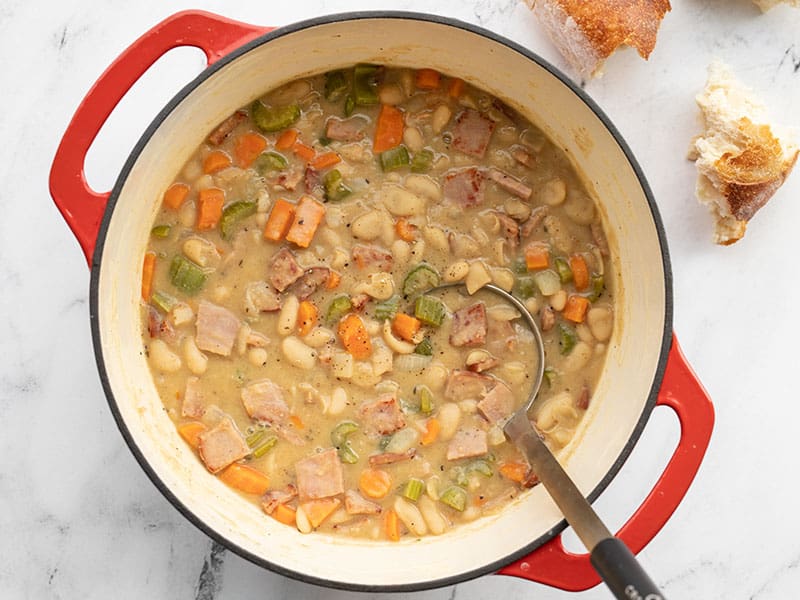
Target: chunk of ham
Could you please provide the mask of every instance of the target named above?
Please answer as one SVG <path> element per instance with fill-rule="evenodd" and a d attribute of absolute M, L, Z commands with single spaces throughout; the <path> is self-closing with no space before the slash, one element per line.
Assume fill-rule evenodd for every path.
<path fill-rule="evenodd" d="M 447 460 L 455 460 L 479 456 L 486 454 L 488 450 L 487 434 L 484 430 L 476 428 L 459 429 L 448 444 L 446 456 Z"/>
<path fill-rule="evenodd" d="M 505 383 L 499 382 L 477 403 L 477 408 L 481 415 L 491 423 L 500 423 L 506 420 L 514 411 L 515 399 L 511 390 Z"/>
<path fill-rule="evenodd" d="M 304 172 L 304 186 L 307 193 L 312 194 L 319 195 L 322 189 L 322 180 L 319 171 L 318 171 L 309 165 L 307 165 Z"/>
<path fill-rule="evenodd" d="M 489 376 L 464 370 L 457 369 L 450 372 L 445 387 L 445 398 L 452 401 L 459 401 L 467 399 L 479 399 L 495 385 L 497 380 Z"/>
<path fill-rule="evenodd" d="M 478 158 L 483 158 L 496 125 L 494 121 L 474 109 L 466 109 L 457 116 L 453 132 L 453 138 L 452 147 L 468 155 Z"/>
<path fill-rule="evenodd" d="M 524 200 L 529 200 L 533 192 L 532 188 L 508 174 L 492 166 L 488 171 L 488 178 L 496 183 L 502 188 L 512 194 Z"/>
<path fill-rule="evenodd" d="M 382 509 L 380 505 L 364 498 L 356 490 L 345 490 L 345 509 L 349 515 L 359 515 L 364 514 L 368 515 L 381 513 Z"/>
<path fill-rule="evenodd" d="M 518 245 L 520 240 L 520 228 L 518 224 L 515 220 L 505 213 L 497 211 L 495 213 L 501 227 L 501 232 L 508 242 L 511 249 L 515 249 Z"/>
<path fill-rule="evenodd" d="M 243 111 L 238 111 L 221 123 L 208 137 L 209 143 L 216 146 L 220 145 L 235 128 L 247 118 L 247 114 Z"/>
<path fill-rule="evenodd" d="M 169 344 L 173 344 L 177 339 L 176 333 L 172 324 L 159 313 L 153 306 L 148 306 L 148 333 L 151 338 L 158 338 L 162 339 Z"/>
<path fill-rule="evenodd" d="M 196 322 L 196 343 L 199 349 L 224 356 L 230 355 L 241 325 L 239 320 L 231 311 L 203 299 L 199 304 Z"/>
<path fill-rule="evenodd" d="M 272 184 L 287 191 L 294 191 L 298 185 L 304 178 L 304 173 L 298 170 L 293 169 L 286 171 L 282 171 L 272 180 Z"/>
<path fill-rule="evenodd" d="M 530 154 L 528 150 L 521 146 L 515 145 L 510 149 L 510 153 L 513 159 L 519 163 L 527 167 L 532 168 L 536 166 L 536 160 L 534 156 Z"/>
<path fill-rule="evenodd" d="M 200 384 L 199 378 L 190 376 L 187 380 L 183 397 L 181 411 L 181 416 L 190 418 L 197 419 L 202 418 L 205 412 L 205 404 Z"/>
<path fill-rule="evenodd" d="M 608 243 L 604 232 L 600 223 L 596 222 L 592 222 L 590 227 L 595 244 L 603 257 L 608 257 L 610 254 Z"/>
<path fill-rule="evenodd" d="M 273 287 L 279 292 L 283 292 L 293 283 L 303 276 L 304 271 L 297 261 L 293 253 L 287 247 L 283 247 L 273 255 L 270 262 L 269 269 L 269 280 Z"/>
<path fill-rule="evenodd" d="M 361 140 L 364 136 L 364 131 L 368 123 L 365 119 L 356 116 L 344 120 L 334 117 L 329 118 L 326 123 L 325 136 L 332 140 L 347 142 L 352 142 Z"/>
<path fill-rule="evenodd" d="M 449 339 L 451 345 L 457 347 L 467 346 L 470 347 L 483 345 L 486 339 L 487 331 L 488 327 L 485 304 L 481 302 L 457 310 L 453 315 L 453 319 L 452 328 Z"/>
<path fill-rule="evenodd" d="M 331 448 L 322 452 L 301 460 L 295 464 L 297 487 L 301 501 L 312 499 L 326 498 L 343 493 L 344 489 L 342 467 L 335 448 Z"/>
<path fill-rule="evenodd" d="M 470 168 L 451 170 L 445 174 L 443 186 L 443 195 L 445 199 L 464 208 L 476 206 L 483 203 L 484 197 L 484 187 L 485 177 L 482 171 L 475 167 Z"/>
<path fill-rule="evenodd" d="M 500 355 L 513 350 L 516 346 L 518 340 L 516 332 L 512 324 L 507 320 L 490 319 L 489 324 L 486 342 L 486 348 L 493 354 Z"/>
<path fill-rule="evenodd" d="M 245 312 L 252 317 L 262 312 L 273 312 L 281 309 L 281 301 L 277 291 L 264 281 L 256 281 L 248 284 L 245 291 Z"/>
<path fill-rule="evenodd" d="M 370 466 L 378 466 L 397 463 L 412 459 L 416 454 L 416 448 L 412 448 L 402 453 L 383 453 L 370 456 L 368 460 Z"/>
<path fill-rule="evenodd" d="M 216 473 L 234 462 L 243 458 L 250 453 L 250 448 L 230 417 L 225 416 L 213 428 L 199 435 L 198 453 L 207 468 L 211 473 Z"/>
<path fill-rule="evenodd" d="M 529 217 L 522 225 L 520 229 L 520 236 L 523 240 L 529 237 L 535 229 L 539 227 L 548 213 L 548 206 L 540 206 L 533 209 Z"/>
<path fill-rule="evenodd" d="M 287 503 L 294 499 L 297 495 L 297 488 L 290 483 L 285 490 L 269 490 L 262 496 L 261 503 L 262 509 L 268 514 L 272 514 L 279 506 Z"/>
<path fill-rule="evenodd" d="M 391 272 L 393 265 L 393 257 L 389 252 L 379 247 L 372 245 L 356 244 L 352 249 L 351 254 L 359 269 L 373 269 L 384 272 Z"/>
<path fill-rule="evenodd" d="M 310 296 L 321 286 L 327 283 L 330 276 L 330 269 L 326 267 L 311 267 L 305 271 L 301 277 L 288 288 L 288 293 L 296 295 L 301 300 L 305 300 Z"/>
<path fill-rule="evenodd" d="M 282 388 L 270 380 L 264 380 L 244 386 L 241 390 L 241 399 L 247 413 L 252 419 L 273 424 L 283 423 L 288 419 L 289 409 L 284 397 Z"/>
<path fill-rule="evenodd" d="M 406 420 L 401 410 L 398 400 L 394 394 L 390 393 L 383 395 L 376 400 L 362 403 L 358 410 L 359 419 L 364 425 L 364 429 L 366 434 L 375 437 L 390 434 L 405 427 Z"/>

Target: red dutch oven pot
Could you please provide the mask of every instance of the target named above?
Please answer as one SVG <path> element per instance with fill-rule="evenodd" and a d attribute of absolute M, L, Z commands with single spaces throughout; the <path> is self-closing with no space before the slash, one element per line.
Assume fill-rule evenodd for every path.
<path fill-rule="evenodd" d="M 100 77 L 76 111 L 55 156 L 49 181 L 52 197 L 80 243 L 91 268 L 91 326 L 99 371 L 112 413 L 130 449 L 155 485 L 187 518 L 214 539 L 258 565 L 312 583 L 354 590 L 416 590 L 451 584 L 492 572 L 521 577 L 567 590 L 584 590 L 600 582 L 586 555 L 567 552 L 559 534 L 567 526 L 543 488 L 539 485 L 499 513 L 460 527 L 444 535 L 398 543 L 355 540 L 319 534 L 306 536 L 267 517 L 208 473 L 181 440 L 162 408 L 142 351 L 139 294 L 142 257 L 161 196 L 188 157 L 217 123 L 267 90 L 298 77 L 363 62 L 436 69 L 467 80 L 500 97 L 543 129 L 570 157 L 599 202 L 618 278 L 615 330 L 608 345 L 608 358 L 586 419 L 560 459 L 590 501 L 604 490 L 627 458 L 655 406 L 669 407 L 681 421 L 679 444 L 653 490 L 617 534 L 636 554 L 654 537 L 682 500 L 700 465 L 713 428 L 713 406 L 683 356 L 672 331 L 671 275 L 664 232 L 654 200 L 641 170 L 616 129 L 588 96 L 550 65 L 522 47 L 482 29 L 445 18 L 409 13 L 352 13 L 321 18 L 277 29 L 249 25 L 204 12 L 188 11 L 167 18 L 135 41 Z M 210 65 L 161 111 L 136 145 L 110 194 L 93 191 L 84 179 L 84 157 L 100 129 L 124 94 L 159 57 L 178 45 L 202 48 Z"/>

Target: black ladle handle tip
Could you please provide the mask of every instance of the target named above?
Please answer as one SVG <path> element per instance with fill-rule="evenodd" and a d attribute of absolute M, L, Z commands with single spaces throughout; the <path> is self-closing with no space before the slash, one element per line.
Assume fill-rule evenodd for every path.
<path fill-rule="evenodd" d="M 591 563 L 603 579 L 616 598 L 624 600 L 666 600 L 664 595 L 646 573 L 628 547 L 619 538 L 611 537 L 601 541 L 595 546 L 590 555 Z"/>

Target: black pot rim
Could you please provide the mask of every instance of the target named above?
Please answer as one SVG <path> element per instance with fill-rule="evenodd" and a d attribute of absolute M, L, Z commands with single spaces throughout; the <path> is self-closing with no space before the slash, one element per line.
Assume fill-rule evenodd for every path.
<path fill-rule="evenodd" d="M 139 139 L 125 163 L 111 192 L 99 230 L 91 267 L 90 288 L 90 319 L 94 352 L 102 385 L 112 414 L 125 441 L 139 464 L 156 487 L 182 515 L 212 539 L 252 563 L 282 575 L 307 583 L 330 588 L 354 591 L 389 592 L 418 591 L 452 585 L 492 573 L 525 556 L 556 536 L 568 526 L 564 520 L 520 549 L 475 569 L 440 578 L 403 584 L 383 585 L 370 585 L 319 578 L 309 572 L 295 571 L 274 563 L 235 544 L 214 530 L 178 499 L 149 464 L 137 446 L 121 414 L 111 387 L 103 355 L 99 314 L 99 283 L 100 265 L 109 225 L 117 200 L 134 164 L 154 133 L 169 114 L 201 83 L 237 58 L 257 47 L 288 34 L 317 26 L 347 21 L 370 19 L 416 20 L 449 26 L 488 38 L 522 55 L 547 71 L 562 82 L 591 109 L 613 137 L 633 169 L 646 198 L 656 230 L 660 247 L 665 281 L 665 316 L 660 353 L 656 371 L 647 400 L 637 423 L 627 443 L 604 477 L 587 497 L 592 503 L 611 482 L 627 459 L 640 436 L 656 403 L 672 341 L 673 300 L 671 266 L 664 227 L 652 192 L 641 168 L 619 131 L 592 98 L 564 74 L 538 55 L 513 41 L 480 27 L 447 17 L 416 12 L 394 11 L 358 11 L 326 15 L 280 27 L 241 46 L 207 68 L 177 93 L 156 116 Z"/>

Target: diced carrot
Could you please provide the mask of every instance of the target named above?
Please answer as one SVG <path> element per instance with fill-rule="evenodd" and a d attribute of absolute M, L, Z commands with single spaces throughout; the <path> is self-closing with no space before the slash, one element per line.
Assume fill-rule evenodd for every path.
<path fill-rule="evenodd" d="M 299 141 L 296 141 L 292 147 L 294 153 L 305 161 L 308 162 L 312 161 L 316 155 L 314 149 L 306 145 Z"/>
<path fill-rule="evenodd" d="M 326 210 L 324 205 L 310 196 L 303 196 L 300 200 L 296 207 L 293 221 L 286 235 L 286 240 L 304 248 L 309 246 L 322 219 L 325 214 Z"/>
<path fill-rule="evenodd" d="M 228 154 L 221 150 L 214 150 L 205 159 L 203 163 L 203 170 L 205 174 L 212 174 L 231 166 L 232 162 Z"/>
<path fill-rule="evenodd" d="M 413 341 L 414 337 L 421 327 L 421 321 L 413 316 L 398 312 L 395 316 L 392 322 L 392 331 L 398 336 L 407 341 Z"/>
<path fill-rule="evenodd" d="M 275 149 L 288 149 L 292 147 L 297 140 L 298 136 L 298 131 L 295 129 L 287 129 L 280 134 L 275 143 Z"/>
<path fill-rule="evenodd" d="M 404 128 L 402 111 L 392 106 L 383 104 L 381 107 L 377 120 L 373 146 L 373 151 L 379 153 L 395 147 L 399 145 L 403 138 L 403 132 Z"/>
<path fill-rule="evenodd" d="M 188 185 L 181 183 L 175 183 L 169 187 L 164 194 L 163 199 L 163 204 L 173 210 L 178 210 L 186 199 L 190 190 Z"/>
<path fill-rule="evenodd" d="M 372 346 L 370 338 L 362 319 L 357 315 L 353 313 L 348 313 L 339 323 L 338 330 L 338 334 L 346 350 L 355 358 L 361 360 L 368 358 L 372 352 Z"/>
<path fill-rule="evenodd" d="M 440 73 L 435 70 L 426 68 L 416 70 L 416 85 L 418 89 L 429 90 L 437 89 L 440 84 Z"/>
<path fill-rule="evenodd" d="M 392 485 L 392 478 L 386 470 L 369 468 L 363 471 L 359 477 L 359 488 L 365 495 L 371 498 L 378 499 L 385 497 L 391 489 Z"/>
<path fill-rule="evenodd" d="M 321 524 L 341 505 L 341 499 L 334 497 L 306 501 L 300 505 L 307 517 L 312 527 L 316 528 Z"/>
<path fill-rule="evenodd" d="M 399 519 L 396 512 L 392 507 L 386 511 L 384 519 L 384 528 L 388 539 L 392 541 L 399 541 L 400 535 Z"/>
<path fill-rule="evenodd" d="M 568 299 L 562 314 L 564 318 L 577 323 L 581 323 L 584 321 L 588 307 L 590 303 L 588 299 L 582 296 L 574 295 L 570 295 Z"/>
<path fill-rule="evenodd" d="M 499 469 L 500 474 L 508 479 L 517 483 L 523 482 L 528 474 L 529 468 L 527 464 L 520 462 L 507 462 L 500 466 Z"/>
<path fill-rule="evenodd" d="M 298 313 L 298 329 L 301 336 L 307 335 L 315 326 L 318 320 L 318 308 L 314 303 L 308 300 L 304 300 L 300 302 Z"/>
<path fill-rule="evenodd" d="M 246 493 L 262 495 L 269 489 L 269 479 L 267 475 L 253 468 L 243 464 L 233 463 L 221 471 L 218 476 L 224 482 L 231 487 Z"/>
<path fill-rule="evenodd" d="M 341 275 L 337 272 L 331 269 L 329 272 L 328 278 L 326 282 L 326 289 L 330 290 L 335 289 L 340 285 L 341 281 Z"/>
<path fill-rule="evenodd" d="M 266 148 L 267 144 L 267 140 L 262 136 L 256 133 L 248 132 L 238 137 L 235 142 L 234 153 L 238 166 L 245 168 L 249 167 Z"/>
<path fill-rule="evenodd" d="M 223 207 L 225 199 L 225 194 L 223 190 L 216 188 L 209 188 L 200 190 L 197 203 L 197 217 L 196 228 L 198 231 L 209 230 L 216 227 L 222 215 Z"/>
<path fill-rule="evenodd" d="M 341 161 L 341 157 L 335 152 L 325 152 L 325 153 L 318 155 L 310 161 L 309 165 L 315 170 L 320 171 L 337 164 Z"/>
<path fill-rule="evenodd" d="M 283 199 L 278 199 L 274 204 L 264 228 L 263 238 L 273 241 L 280 241 L 287 233 L 295 216 L 295 205 Z"/>
<path fill-rule="evenodd" d="M 526 266 L 529 271 L 535 270 L 546 269 L 549 265 L 549 249 L 547 245 L 540 242 L 534 242 L 525 247 L 525 256 Z"/>
<path fill-rule="evenodd" d="M 156 254 L 153 252 L 148 252 L 144 254 L 141 292 L 142 298 L 145 302 L 149 302 L 152 292 L 152 286 L 154 275 L 156 259 Z"/>
<path fill-rule="evenodd" d="M 569 264 L 572 271 L 574 284 L 577 291 L 581 291 L 586 290 L 589 286 L 590 281 L 588 269 L 585 259 L 579 254 L 575 254 L 569 257 Z"/>
<path fill-rule="evenodd" d="M 427 420 L 425 433 L 422 436 L 420 442 L 423 445 L 429 445 L 436 441 L 440 432 L 441 428 L 440 422 L 437 418 L 433 417 Z"/>
<path fill-rule="evenodd" d="M 196 450 L 199 445 L 199 436 L 207 430 L 207 428 L 202 422 L 192 421 L 179 426 L 177 429 L 179 434 L 187 443 L 190 447 Z"/>
<path fill-rule="evenodd" d="M 290 422 L 294 425 L 296 429 L 300 429 L 301 430 L 305 428 L 305 424 L 299 415 L 293 414 L 289 417 Z"/>
<path fill-rule="evenodd" d="M 464 86 L 464 80 L 457 78 L 455 78 L 450 80 L 448 92 L 449 96 L 453 98 L 459 98 L 463 92 Z"/>
<path fill-rule="evenodd" d="M 398 236 L 403 240 L 407 242 L 412 242 L 416 240 L 417 236 L 417 229 L 413 224 L 409 223 L 407 219 L 401 217 L 397 219 L 395 226 L 395 230 Z"/>
<path fill-rule="evenodd" d="M 294 526 L 296 522 L 296 511 L 285 504 L 279 504 L 270 515 L 280 522 L 287 525 Z"/>

